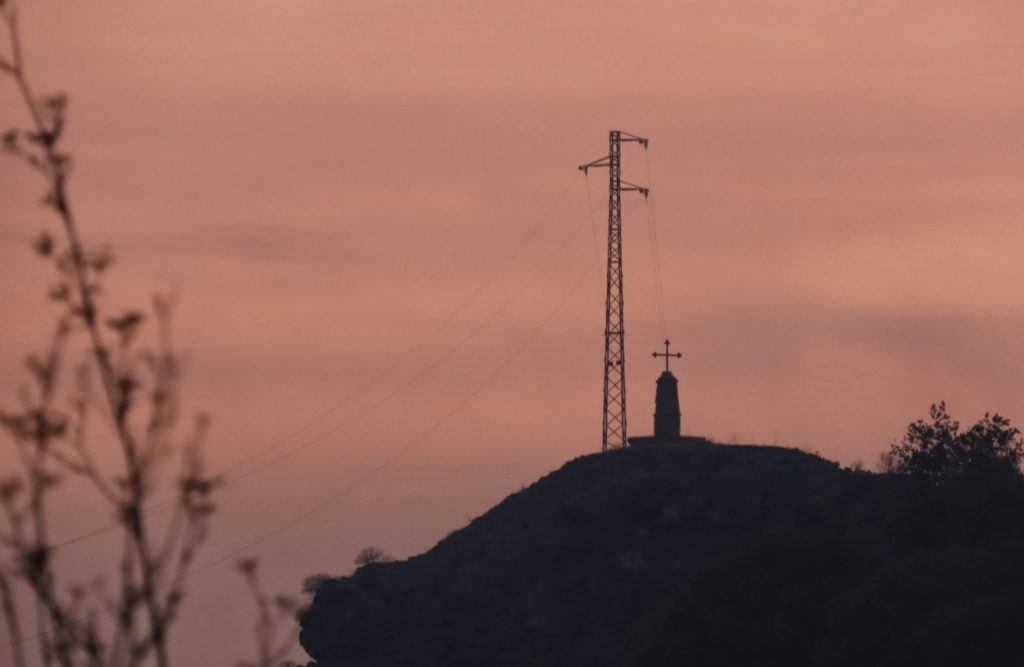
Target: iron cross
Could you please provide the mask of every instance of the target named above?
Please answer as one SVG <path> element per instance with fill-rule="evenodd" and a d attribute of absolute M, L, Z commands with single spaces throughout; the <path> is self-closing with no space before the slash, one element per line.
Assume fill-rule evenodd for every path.
<path fill-rule="evenodd" d="M 669 373 L 669 361 L 670 357 L 681 358 L 682 354 L 677 352 L 673 354 L 669 352 L 670 341 L 666 339 L 664 343 L 665 347 L 665 352 L 661 353 L 655 352 L 651 355 L 656 358 L 662 356 L 666 358 L 666 364 L 665 371 Z"/>

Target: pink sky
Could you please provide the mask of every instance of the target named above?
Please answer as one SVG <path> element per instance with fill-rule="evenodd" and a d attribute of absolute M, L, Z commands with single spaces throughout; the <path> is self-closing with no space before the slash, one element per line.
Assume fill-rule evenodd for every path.
<path fill-rule="evenodd" d="M 1024 5 L 1001 1 L 557 2 L 135 2 L 111 0 L 100 3 L 23 2 L 23 27 L 32 74 L 41 90 L 66 90 L 71 97 L 69 146 L 77 159 L 72 191 L 87 238 L 114 246 L 120 259 L 110 285 L 113 303 L 140 303 L 154 289 L 178 292 L 177 339 L 188 355 L 188 401 L 215 416 L 210 462 L 224 468 L 295 430 L 370 380 L 462 304 L 550 210 L 535 237 L 455 323 L 365 396 L 309 430 L 324 432 L 428 366 L 526 284 L 581 222 L 584 226 L 522 295 L 446 362 L 364 419 L 224 492 L 215 538 L 203 554 L 208 560 L 256 538 L 374 469 L 463 401 L 528 338 L 568 293 L 568 300 L 516 359 L 453 417 L 384 471 L 311 519 L 259 547 L 272 587 L 292 591 L 309 572 L 347 573 L 355 552 L 372 543 L 399 557 L 417 553 L 537 476 L 600 446 L 602 293 L 594 274 L 569 291 L 596 256 L 579 164 L 605 154 L 609 128 L 647 136 L 670 338 L 686 356 L 678 363 L 684 430 L 718 439 L 796 445 L 841 462 L 873 464 L 878 454 L 933 402 L 945 399 L 954 415 L 969 422 L 990 409 L 1024 421 L 1024 263 Z M 0 159 L 0 233 L 3 402 L 13 401 L 20 358 L 35 346 L 53 316 L 42 299 L 48 271 L 28 250 L 29 239 L 53 221 L 37 205 L 41 186 L 20 164 Z M 649 432 L 660 340 L 645 204 L 627 200 L 624 232 L 630 427 L 635 435 Z M 250 619 L 237 578 L 223 567 L 197 577 L 177 651 L 184 664 L 223 664 L 246 651 Z M 65 550 L 69 566 L 86 571 L 103 563 L 114 543 L 101 539 Z M 25 123 L 9 84 L 0 89 L 0 127 Z M 605 222 L 605 172 L 590 177 L 599 235 Z M 81 500 L 64 529 L 103 522 L 104 514 Z M 630 145 L 625 178 L 646 184 L 648 161 Z"/>

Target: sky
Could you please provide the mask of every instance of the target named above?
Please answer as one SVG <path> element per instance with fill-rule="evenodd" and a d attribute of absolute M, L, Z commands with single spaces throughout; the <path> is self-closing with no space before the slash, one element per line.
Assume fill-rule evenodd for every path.
<path fill-rule="evenodd" d="M 680 379 L 683 431 L 719 440 L 798 446 L 844 464 L 872 466 L 891 441 L 941 399 L 966 424 L 991 411 L 1023 421 L 1024 236 L 1024 6 L 1014 0 L 806 0 L 687 2 L 228 1 L 62 2 L 22 2 L 25 55 L 39 92 L 65 90 L 70 96 L 68 147 L 76 159 L 71 192 L 86 239 L 117 252 L 106 295 L 110 309 L 145 304 L 154 291 L 176 294 L 175 339 L 187 362 L 187 410 L 214 416 L 208 458 L 215 470 L 285 458 L 225 488 L 204 564 L 242 548 L 340 493 L 334 502 L 250 550 L 262 559 L 269 587 L 289 593 L 310 573 L 347 574 L 357 551 L 371 543 L 400 558 L 421 552 L 513 492 L 570 459 L 600 450 L 606 172 L 583 176 L 576 167 L 606 154 L 609 129 L 649 137 L 649 151 L 624 147 L 624 179 L 653 188 L 650 201 L 627 193 L 623 209 L 629 431 L 636 436 L 650 432 L 655 380 L 664 362 L 650 357 L 667 335 L 684 356 L 672 369 Z M 11 158 L 0 160 L 0 378 L 0 404 L 14 404 L 23 356 L 38 347 L 55 315 L 43 296 L 52 276 L 30 250 L 31 239 L 55 222 L 38 204 L 42 184 Z M 247 653 L 252 622 L 240 579 L 227 563 L 195 575 L 173 653 L 184 664 L 224 664 Z M 67 537 L 106 521 L 107 512 L 74 483 L 57 527 Z M 103 536 L 60 551 L 61 562 L 74 573 L 101 571 L 117 544 Z M 24 125 L 26 118 L 9 83 L 0 87 L 0 127 Z M 654 255 L 659 259 L 665 320 L 659 318 Z M 0 454 L 0 471 L 14 465 L 10 450 Z"/>

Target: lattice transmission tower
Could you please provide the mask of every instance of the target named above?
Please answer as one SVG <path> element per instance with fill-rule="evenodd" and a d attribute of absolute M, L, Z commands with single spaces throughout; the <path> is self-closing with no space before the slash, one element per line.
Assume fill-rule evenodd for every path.
<path fill-rule="evenodd" d="M 647 197 L 649 190 L 621 180 L 621 143 L 626 142 L 636 142 L 646 149 L 649 140 L 628 133 L 612 130 L 609 134 L 609 155 L 578 167 L 586 174 L 590 168 L 607 167 L 609 171 L 608 229 L 604 369 L 604 403 L 602 451 L 627 445 L 626 382 L 624 332 L 624 304 L 621 227 L 622 223 L 621 194 L 628 191 L 636 191 Z"/>

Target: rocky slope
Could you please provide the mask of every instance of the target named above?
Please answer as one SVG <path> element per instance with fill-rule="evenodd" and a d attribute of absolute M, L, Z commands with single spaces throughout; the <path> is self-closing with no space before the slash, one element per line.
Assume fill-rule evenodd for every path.
<path fill-rule="evenodd" d="M 971 480 L 935 488 L 910 479 L 844 470 L 821 458 L 788 448 L 689 444 L 638 447 L 579 458 L 506 500 L 426 553 L 402 562 L 367 565 L 351 576 L 323 582 L 302 622 L 301 643 L 319 667 L 444 665 L 450 667 L 515 665 L 604 666 L 785 664 L 796 665 L 1018 664 L 1016 638 L 1023 635 L 1024 492 L 1020 483 Z"/>

